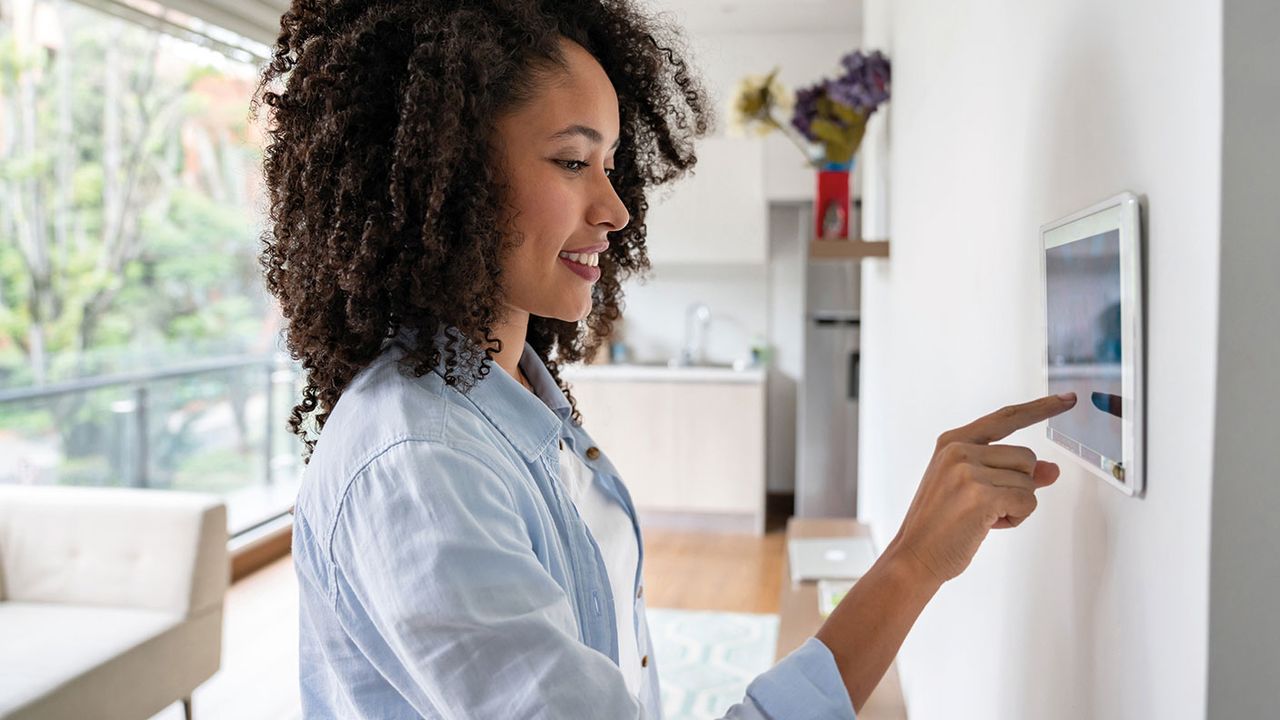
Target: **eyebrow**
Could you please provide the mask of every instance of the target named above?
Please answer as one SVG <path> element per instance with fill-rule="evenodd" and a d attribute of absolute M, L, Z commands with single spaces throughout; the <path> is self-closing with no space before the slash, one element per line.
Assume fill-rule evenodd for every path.
<path fill-rule="evenodd" d="M 579 136 L 585 137 L 592 142 L 598 144 L 603 143 L 603 137 L 600 132 L 590 127 L 579 124 L 573 124 L 551 135 L 549 139 L 556 140 Z M 617 139 L 609 149 L 616 149 L 620 143 L 620 138 Z"/>

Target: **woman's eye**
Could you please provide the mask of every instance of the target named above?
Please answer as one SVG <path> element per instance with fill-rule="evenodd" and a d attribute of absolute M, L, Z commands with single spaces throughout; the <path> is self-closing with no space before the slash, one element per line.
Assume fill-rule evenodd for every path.
<path fill-rule="evenodd" d="M 575 175 L 579 174 L 585 169 L 592 166 L 589 162 L 577 160 L 555 160 L 559 165 Z M 614 179 L 616 172 L 616 168 L 605 168 L 604 171 L 607 177 Z"/>
<path fill-rule="evenodd" d="M 577 173 L 590 165 L 584 161 L 568 160 L 559 161 L 561 165 L 572 172 Z"/>

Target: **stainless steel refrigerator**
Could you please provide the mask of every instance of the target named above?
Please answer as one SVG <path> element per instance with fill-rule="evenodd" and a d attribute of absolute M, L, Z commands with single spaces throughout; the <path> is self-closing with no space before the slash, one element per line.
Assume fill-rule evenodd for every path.
<path fill-rule="evenodd" d="M 855 517 L 857 512 L 858 403 L 860 363 L 859 329 L 860 325 L 860 264 L 856 261 L 810 260 L 806 269 L 804 351 L 804 372 L 799 393 L 795 514 L 802 517 Z"/>

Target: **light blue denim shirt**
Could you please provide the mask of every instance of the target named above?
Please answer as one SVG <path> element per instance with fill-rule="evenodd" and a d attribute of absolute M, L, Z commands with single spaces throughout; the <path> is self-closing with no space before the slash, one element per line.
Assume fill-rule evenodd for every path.
<path fill-rule="evenodd" d="M 628 693 L 619 664 L 613 596 L 599 548 L 558 482 L 560 440 L 593 470 L 594 479 L 632 518 L 643 567 L 643 545 L 629 494 L 609 460 L 571 419 L 569 404 L 532 348 L 526 345 L 520 364 L 538 394 L 537 398 L 497 366 L 465 395 L 446 385 L 438 370 L 416 379 L 398 369 L 402 349 L 392 343 L 344 392 L 329 417 L 304 476 L 295 510 L 293 553 L 300 591 L 300 683 L 305 718 L 426 718 L 591 720 L 661 718 L 657 664 L 650 644 L 639 567 L 634 580 L 635 626 L 640 654 L 647 657 L 639 698 Z M 853 719 L 853 710 L 830 651 L 814 638 L 752 682 L 741 702 L 725 709 L 727 719 Z"/>

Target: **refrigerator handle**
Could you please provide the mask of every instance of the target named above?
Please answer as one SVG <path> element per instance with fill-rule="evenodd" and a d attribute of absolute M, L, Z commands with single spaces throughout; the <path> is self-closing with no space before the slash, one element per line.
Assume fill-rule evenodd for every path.
<path fill-rule="evenodd" d="M 860 351 L 852 351 L 849 356 L 849 373 L 847 386 L 848 390 L 848 399 L 857 401 L 859 398 L 860 356 Z"/>

